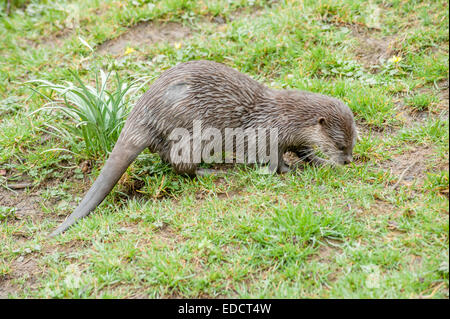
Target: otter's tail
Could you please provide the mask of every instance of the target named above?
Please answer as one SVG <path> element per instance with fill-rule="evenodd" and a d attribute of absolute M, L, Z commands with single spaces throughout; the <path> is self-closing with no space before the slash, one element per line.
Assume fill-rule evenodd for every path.
<path fill-rule="evenodd" d="M 127 145 L 119 140 L 114 147 L 100 174 L 79 205 L 67 219 L 56 229 L 50 234 L 50 238 L 63 232 L 80 219 L 86 216 L 100 204 L 113 188 L 128 167 L 145 147 L 146 146 L 139 147 Z"/>

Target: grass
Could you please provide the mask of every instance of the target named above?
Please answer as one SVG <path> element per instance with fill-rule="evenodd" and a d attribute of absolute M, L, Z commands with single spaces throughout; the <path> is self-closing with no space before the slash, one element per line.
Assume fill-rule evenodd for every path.
<path fill-rule="evenodd" d="M 15 298 L 122 298 L 145 297 L 332 298 L 448 298 L 448 270 L 448 9 L 446 1 L 370 1 L 217 1 L 77 1 L 65 2 L 36 1 L 14 2 L 10 16 L 0 15 L 0 129 L 0 296 Z M 102 206 L 63 235 L 50 240 L 45 236 L 73 210 L 105 162 L 104 150 L 88 152 L 79 137 L 69 141 L 60 135 L 46 133 L 48 125 L 58 128 L 71 125 L 69 118 L 40 110 L 49 100 L 33 93 L 25 82 L 43 80 L 54 84 L 83 82 L 95 88 L 95 69 L 114 72 L 126 83 L 147 76 L 154 78 L 175 64 L 194 59 L 209 59 L 230 65 L 271 87 L 302 89 L 335 96 L 347 103 L 354 112 L 361 138 L 354 150 L 356 162 L 348 166 L 333 168 L 307 168 L 283 175 L 262 175 L 254 168 L 236 165 L 224 177 L 187 177 L 176 175 L 158 156 L 145 151 L 129 169 Z M 123 52 L 115 56 L 97 51 L 99 46 L 144 21 L 178 23 L 191 31 L 181 37 L 153 43 L 123 42 Z M 145 86 L 129 96 L 132 101 L 145 91 Z M 52 98 L 51 90 L 39 91 Z M 54 150 L 50 149 L 68 149 L 76 154 Z M 30 185 L 17 190 L 19 183 Z"/>

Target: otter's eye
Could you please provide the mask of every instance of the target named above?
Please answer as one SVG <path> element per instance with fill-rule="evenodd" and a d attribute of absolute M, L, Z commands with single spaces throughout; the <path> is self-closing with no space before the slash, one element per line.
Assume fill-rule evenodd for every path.
<path fill-rule="evenodd" d="M 340 146 L 337 148 L 341 151 L 344 151 L 345 150 L 345 146 Z"/>

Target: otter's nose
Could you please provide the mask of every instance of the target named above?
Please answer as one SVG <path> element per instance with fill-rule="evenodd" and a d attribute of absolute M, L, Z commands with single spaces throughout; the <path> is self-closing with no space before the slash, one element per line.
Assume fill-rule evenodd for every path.
<path fill-rule="evenodd" d="M 345 161 L 344 159 L 344 165 L 346 165 L 350 163 L 351 161 L 346 159 Z"/>
<path fill-rule="evenodd" d="M 350 164 L 352 161 L 352 156 L 347 156 L 344 160 L 344 162 L 343 160 L 344 165 Z"/>

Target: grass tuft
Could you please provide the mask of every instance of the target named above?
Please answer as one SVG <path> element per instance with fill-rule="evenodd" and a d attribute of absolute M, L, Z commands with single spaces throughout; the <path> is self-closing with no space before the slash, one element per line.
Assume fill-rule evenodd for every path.
<path fill-rule="evenodd" d="M 75 83 L 69 82 L 58 84 L 44 80 L 34 80 L 27 82 L 36 86 L 30 88 L 50 102 L 29 115 L 46 110 L 59 111 L 64 115 L 63 121 L 57 121 L 54 125 L 46 123 L 47 131 L 68 143 L 71 152 L 89 157 L 98 157 L 106 154 L 111 151 L 120 133 L 130 109 L 129 104 L 129 97 L 137 93 L 149 79 L 143 77 L 128 83 L 123 81 L 117 72 L 113 77 L 115 81 L 114 86 L 110 86 L 111 71 L 107 74 L 101 70 L 95 73 L 95 86 L 84 83 L 75 72 L 70 72 L 75 79 Z"/>

